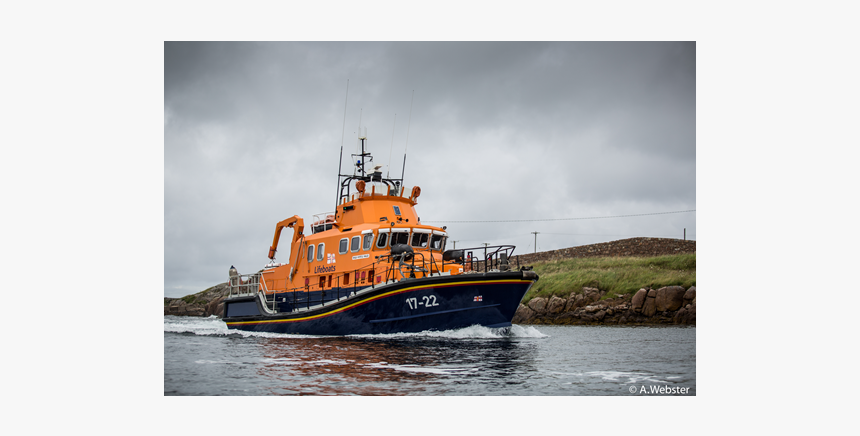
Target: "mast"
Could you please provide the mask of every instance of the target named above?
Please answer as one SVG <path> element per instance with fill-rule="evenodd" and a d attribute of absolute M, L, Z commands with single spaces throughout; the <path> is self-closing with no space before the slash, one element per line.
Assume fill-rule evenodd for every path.
<path fill-rule="evenodd" d="M 358 155 L 359 159 L 356 165 L 360 171 L 360 175 L 363 180 L 366 176 L 365 167 L 366 161 L 366 157 L 370 154 L 365 152 L 365 147 L 366 135 L 359 138 L 361 141 L 361 154 Z"/>

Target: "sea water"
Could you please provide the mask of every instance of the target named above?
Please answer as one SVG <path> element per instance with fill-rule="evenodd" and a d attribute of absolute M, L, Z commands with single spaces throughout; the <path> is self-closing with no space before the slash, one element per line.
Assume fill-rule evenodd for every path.
<path fill-rule="evenodd" d="M 226 324 L 216 317 L 204 318 L 164 316 L 164 395 L 538 395 L 676 396 L 696 394 L 696 328 L 679 326 L 651 327 L 614 326 L 514 326 L 504 329 L 492 329 L 476 326 L 455 330 L 397 334 L 340 336 L 334 337 L 245 332 L 227 329 Z"/>

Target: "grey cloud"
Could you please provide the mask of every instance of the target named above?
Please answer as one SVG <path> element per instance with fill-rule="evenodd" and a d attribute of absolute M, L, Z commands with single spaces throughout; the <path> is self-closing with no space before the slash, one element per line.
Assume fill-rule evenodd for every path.
<path fill-rule="evenodd" d="M 351 171 L 349 154 L 355 151 L 359 123 L 368 130 L 370 149 L 378 162 L 399 177 L 408 130 L 407 186 L 420 185 L 423 191 L 417 210 L 424 221 L 554 218 L 614 215 L 696 209 L 695 43 L 165 43 L 165 295 L 184 295 L 224 280 L 231 263 L 247 272 L 263 265 L 276 222 L 294 214 L 305 217 L 334 208 L 338 153 L 343 135 L 345 173 Z M 533 244 L 532 230 L 549 233 L 538 238 L 541 250 L 621 238 L 590 235 L 630 235 L 653 236 L 695 234 L 695 213 L 619 219 L 565 222 L 477 224 L 449 224 L 453 240 L 519 244 L 523 250 Z M 346 81 L 350 80 L 345 130 L 343 134 Z"/>

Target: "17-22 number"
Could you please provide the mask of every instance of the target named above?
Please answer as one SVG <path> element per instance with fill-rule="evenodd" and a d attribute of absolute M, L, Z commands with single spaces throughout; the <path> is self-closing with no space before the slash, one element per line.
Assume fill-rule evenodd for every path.
<path fill-rule="evenodd" d="M 435 295 L 431 295 L 427 296 L 420 297 L 424 300 L 419 302 L 417 298 L 414 297 L 406 299 L 406 303 L 408 304 L 410 309 L 415 309 L 419 306 L 431 307 L 432 306 L 438 306 Z"/>

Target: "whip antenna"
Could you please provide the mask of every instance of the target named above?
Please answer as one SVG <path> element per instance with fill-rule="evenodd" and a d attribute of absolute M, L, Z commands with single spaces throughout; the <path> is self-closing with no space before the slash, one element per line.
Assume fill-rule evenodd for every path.
<path fill-rule="evenodd" d="M 345 124 L 347 108 L 348 96 L 348 90 L 349 80 L 348 78 L 345 102 L 344 119 L 343 119 L 342 142 L 340 151 L 337 188 L 336 191 L 336 198 L 335 209 L 337 209 L 337 205 L 340 199 L 340 175 L 342 167 L 342 160 L 343 144 L 345 133 Z"/>
<path fill-rule="evenodd" d="M 393 143 L 394 135 L 396 124 L 396 114 L 395 112 L 394 119 L 394 124 L 392 133 L 392 137 L 390 153 L 388 165 L 388 171 L 385 178 L 389 178 L 390 172 L 390 167 L 391 157 L 393 150 Z"/>
<path fill-rule="evenodd" d="M 405 173 L 405 168 L 406 158 L 408 147 L 409 129 L 411 125 L 411 116 L 412 108 L 414 100 L 414 89 L 412 95 L 412 99 L 410 105 L 410 112 L 407 130 L 407 135 L 405 149 L 404 154 L 404 158 L 401 177 L 401 186 L 406 186 L 403 185 L 403 181 Z"/>
<path fill-rule="evenodd" d="M 363 108 L 361 108 L 360 111 L 360 116 L 358 130 L 358 135 L 361 136 L 361 123 L 363 112 Z M 356 148 L 356 154 L 358 153 L 359 149 L 359 144 L 360 140 L 357 139 Z M 355 168 L 353 168 L 354 172 L 353 173 L 353 177 L 356 173 L 355 172 Z"/>
<path fill-rule="evenodd" d="M 345 123 L 347 110 L 348 94 L 349 79 L 348 78 L 347 85 L 346 96 L 345 101 L 345 105 L 343 123 L 342 137 L 342 141 L 341 148 L 343 147 L 343 143 L 345 134 Z"/>

